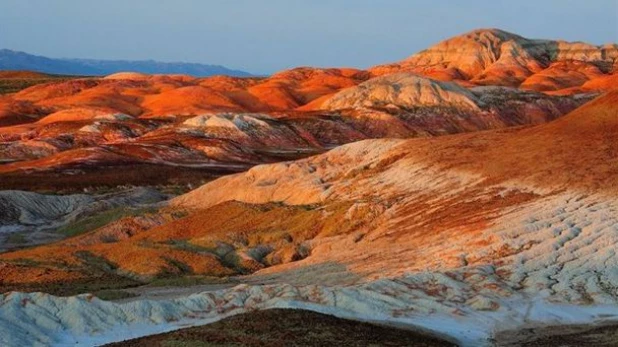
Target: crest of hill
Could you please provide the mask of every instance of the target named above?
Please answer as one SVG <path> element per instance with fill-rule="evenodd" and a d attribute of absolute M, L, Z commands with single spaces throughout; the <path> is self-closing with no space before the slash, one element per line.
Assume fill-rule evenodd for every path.
<path fill-rule="evenodd" d="M 131 80 L 145 80 L 149 78 L 149 75 L 143 73 L 135 72 L 130 72 L 126 71 L 128 72 L 119 72 L 105 76 L 104 79 L 117 80 L 124 80 L 122 79 Z"/>
<path fill-rule="evenodd" d="M 570 42 L 555 40 L 542 40 L 530 39 L 498 29 L 479 29 L 443 41 L 402 61 L 392 64 L 377 66 L 370 69 L 373 74 L 380 75 L 402 71 L 411 71 L 446 80 L 463 80 L 478 84 L 518 86 L 528 78 L 550 67 L 556 62 L 581 61 L 592 69 L 597 68 L 603 73 L 613 73 L 618 56 L 618 47 L 614 44 L 597 46 L 581 42 Z M 578 79 L 573 84 L 580 83 Z"/>
<path fill-rule="evenodd" d="M 437 81 L 410 73 L 398 73 L 371 79 L 357 86 L 345 89 L 336 94 L 322 105 L 322 109 L 347 109 L 351 108 L 400 106 L 405 107 L 430 106 L 451 107 L 474 109 L 478 108 L 478 100 L 471 92 L 455 83 Z"/>

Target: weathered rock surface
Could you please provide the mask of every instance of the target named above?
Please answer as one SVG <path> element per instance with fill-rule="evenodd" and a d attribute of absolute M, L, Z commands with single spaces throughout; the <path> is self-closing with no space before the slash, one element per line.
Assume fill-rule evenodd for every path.
<path fill-rule="evenodd" d="M 529 39 L 497 29 L 481 29 L 445 40 L 398 63 L 377 66 L 369 70 L 374 74 L 381 75 L 403 71 L 411 71 L 443 80 L 458 80 L 483 85 L 520 86 L 537 90 L 553 90 L 577 86 L 589 79 L 604 74 L 613 74 L 618 55 L 618 46 L 611 44 L 596 46 L 579 42 L 572 43 L 561 41 Z M 562 79 L 557 84 L 555 79 Z"/>
<path fill-rule="evenodd" d="M 148 188 L 133 188 L 124 192 L 95 195 L 82 194 L 64 195 L 48 195 L 22 191 L 0 191 L 0 252 L 16 246 L 24 247 L 54 241 L 66 237 L 65 235 L 54 233 L 55 229 L 76 221 L 113 209 L 145 206 L 163 201 L 168 198 L 156 190 Z M 19 232 L 23 236 L 23 240 L 18 246 L 7 241 L 11 234 Z"/>
<path fill-rule="evenodd" d="M 408 73 L 398 73 L 372 79 L 357 86 L 346 89 L 338 93 L 324 103 L 322 107 L 330 110 L 366 107 L 387 107 L 392 106 L 413 108 L 430 106 L 459 108 L 465 110 L 478 109 L 478 101 L 474 95 L 466 89 L 454 83 L 435 81 L 421 76 Z"/>

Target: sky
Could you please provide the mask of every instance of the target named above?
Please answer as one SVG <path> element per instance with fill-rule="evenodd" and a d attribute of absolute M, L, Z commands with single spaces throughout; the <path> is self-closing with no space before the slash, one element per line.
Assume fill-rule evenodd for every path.
<path fill-rule="evenodd" d="M 265 74 L 297 66 L 344 67 L 362 68 L 400 60 L 447 38 L 478 28 L 498 28 L 531 38 L 560 39 L 598 44 L 618 42 L 618 0 L 464 0 L 151 0 L 0 0 L 0 47 L 51 57 L 175 61 L 216 64 L 260 74 Z"/>

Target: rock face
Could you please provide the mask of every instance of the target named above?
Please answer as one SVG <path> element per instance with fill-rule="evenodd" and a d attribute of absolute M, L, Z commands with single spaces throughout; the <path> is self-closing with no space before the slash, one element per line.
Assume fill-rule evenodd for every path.
<path fill-rule="evenodd" d="M 426 107 L 431 106 L 460 108 L 465 110 L 478 109 L 476 96 L 466 89 L 454 83 L 436 81 L 409 73 L 398 73 L 372 79 L 357 86 L 346 89 L 336 94 L 321 106 L 325 109 L 342 109 L 367 107 L 371 108 L 378 107 L 387 107 L 391 106 L 412 108 L 417 107 Z"/>
<path fill-rule="evenodd" d="M 0 218 L 0 224 L 6 225 L 15 224 L 35 225 L 47 223 L 65 216 L 79 208 L 82 205 L 93 202 L 92 198 L 86 195 L 52 196 L 48 196 L 29 192 L 17 191 L 0 191 L 0 208 L 3 212 Z"/>
<path fill-rule="evenodd" d="M 552 90 L 581 85 L 582 81 L 602 74 L 613 73 L 618 56 L 618 47 L 614 44 L 598 46 L 577 42 L 573 43 L 561 41 L 529 39 L 497 29 L 480 29 L 443 41 L 400 62 L 376 67 L 369 70 L 374 74 L 380 75 L 403 71 L 410 71 L 445 80 L 458 80 L 480 85 L 495 85 L 518 86 L 523 83 L 526 87 L 538 90 Z M 568 76 L 574 70 L 588 69 L 588 73 L 577 76 Z M 559 85 L 546 84 L 556 77 L 566 79 Z M 559 69 L 573 62 L 577 65 L 560 72 Z"/>

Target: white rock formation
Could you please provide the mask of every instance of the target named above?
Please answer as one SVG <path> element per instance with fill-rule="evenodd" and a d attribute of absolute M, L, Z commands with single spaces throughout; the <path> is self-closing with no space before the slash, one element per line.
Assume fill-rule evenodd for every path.
<path fill-rule="evenodd" d="M 118 113 L 109 113 L 111 114 L 107 114 L 96 116 L 95 119 L 97 120 L 118 121 L 128 121 L 133 119 L 134 117 L 131 116 L 126 114 Z"/>
<path fill-rule="evenodd" d="M 437 81 L 410 73 L 398 73 L 371 79 L 355 87 L 345 89 L 338 93 L 323 104 L 321 108 L 329 110 L 374 107 L 405 107 L 409 108 L 427 106 L 462 108 L 466 110 L 478 110 L 478 101 L 475 95 L 455 83 Z"/>
<path fill-rule="evenodd" d="M 43 224 L 60 218 L 69 214 L 84 205 L 94 202 L 94 198 L 85 194 L 71 195 L 44 195 L 30 192 L 20 191 L 0 191 L 0 210 L 4 212 L 0 216 L 0 224 L 14 224 L 37 225 Z"/>
<path fill-rule="evenodd" d="M 270 116 L 258 114 L 226 113 L 217 113 L 219 114 L 202 115 L 193 117 L 183 122 L 184 125 L 192 127 L 218 127 L 234 129 L 245 130 L 257 127 L 269 127 L 268 123 L 262 119 L 270 119 Z"/>

